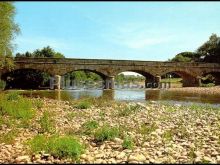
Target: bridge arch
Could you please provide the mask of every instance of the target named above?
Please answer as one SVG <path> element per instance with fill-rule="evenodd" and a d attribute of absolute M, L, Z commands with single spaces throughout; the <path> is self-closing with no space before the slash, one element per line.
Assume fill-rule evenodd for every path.
<path fill-rule="evenodd" d="M 209 71 L 203 72 L 202 76 L 200 76 L 204 78 L 209 75 L 210 75 L 212 80 L 211 79 L 210 82 L 213 81 L 214 84 L 216 85 L 220 85 L 220 71 L 216 70 L 212 70 L 214 71 Z"/>
<path fill-rule="evenodd" d="M 170 69 L 170 70 L 163 71 L 160 75 L 161 76 L 163 76 L 167 74 L 173 73 L 177 75 L 182 78 L 182 86 L 185 87 L 192 87 L 199 86 L 200 84 L 200 79 L 197 74 L 196 74 L 193 72 L 191 72 L 183 70 L 179 70 L 173 69 L 175 70 Z"/>
<path fill-rule="evenodd" d="M 145 78 L 144 82 L 144 86 L 145 88 L 152 87 L 156 87 L 158 86 L 157 81 L 156 75 L 153 74 L 149 71 L 140 70 L 130 69 L 126 69 L 122 70 L 119 70 L 115 71 L 114 76 L 116 76 L 120 74 L 120 73 L 127 72 L 132 72 L 137 73 L 141 75 Z"/>
<path fill-rule="evenodd" d="M 25 89 L 32 89 L 45 88 L 49 88 L 50 84 L 50 79 L 53 75 L 50 73 L 46 72 L 42 70 L 29 68 L 18 68 L 16 69 L 12 69 L 14 70 L 4 72 L 1 76 L 1 79 L 5 81 L 6 83 L 6 89 L 10 88 Z"/>

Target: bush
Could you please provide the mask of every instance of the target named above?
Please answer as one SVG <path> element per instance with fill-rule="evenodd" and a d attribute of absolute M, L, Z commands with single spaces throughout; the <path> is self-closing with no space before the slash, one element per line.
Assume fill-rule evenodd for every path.
<path fill-rule="evenodd" d="M 45 152 L 50 154 L 55 157 L 64 158 L 69 158 L 76 159 L 84 152 L 84 148 L 74 137 L 70 136 L 58 136 L 46 137 L 43 135 L 37 135 L 31 140 L 26 143 L 30 146 L 31 152 L 35 153 L 39 153 L 41 151 L 45 151 Z"/>
<path fill-rule="evenodd" d="M 115 127 L 111 127 L 108 125 L 104 125 L 104 126 L 96 130 L 96 133 L 95 131 L 94 136 L 97 141 L 101 141 L 102 142 L 106 140 L 111 140 L 115 138 L 115 137 L 119 137 L 120 133 L 119 135 L 120 131 L 119 133 L 119 128 Z"/>
<path fill-rule="evenodd" d="M 55 132 L 55 122 L 53 118 L 52 119 L 52 114 L 47 111 L 44 111 L 43 114 L 43 116 L 41 117 L 39 121 L 41 127 L 40 132 L 40 133 L 44 133 L 46 132 L 51 133 Z"/>
<path fill-rule="evenodd" d="M 4 90 L 6 85 L 6 82 L 2 80 L 0 80 L 0 90 Z"/>
<path fill-rule="evenodd" d="M 133 139 L 131 137 L 127 136 L 126 136 L 122 144 L 122 147 L 125 149 L 132 149 L 134 145 Z"/>

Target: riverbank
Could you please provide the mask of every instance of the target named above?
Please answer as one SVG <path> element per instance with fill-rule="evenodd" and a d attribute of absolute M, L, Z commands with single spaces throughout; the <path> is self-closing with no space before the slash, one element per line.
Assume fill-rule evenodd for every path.
<path fill-rule="evenodd" d="M 167 90 L 172 91 L 177 91 L 190 93 L 203 94 L 220 94 L 220 86 L 215 86 L 213 87 L 191 87 L 175 88 L 170 88 Z"/>
<path fill-rule="evenodd" d="M 96 163 L 190 163 L 220 163 L 220 125 L 219 121 L 220 117 L 220 109 L 207 106 L 203 107 L 195 105 L 188 106 L 160 104 L 152 101 L 145 103 L 127 103 L 87 98 L 87 99 L 76 100 L 72 102 L 47 99 L 34 98 L 30 99 L 38 104 L 34 108 L 36 115 L 27 123 L 22 125 L 10 124 L 7 123 L 8 116 L 2 116 L 3 123 L 0 130 L 1 137 L 11 137 L 10 141 L 6 140 L 0 142 L 0 163 Z M 47 151 L 43 151 L 45 141 L 32 141 L 32 149 L 42 145 L 41 151 L 33 152 L 27 142 L 34 139 L 40 135 L 43 137 L 50 137 L 55 134 L 61 136 L 70 136 L 76 138 L 85 150 L 72 160 L 69 158 L 55 156 L 53 152 Z M 68 156 L 68 153 L 73 152 L 70 147 L 69 151 L 64 150 L 67 146 L 60 149 Z M 16 130 L 12 137 L 8 135 L 12 130 Z M 46 111 L 50 115 L 44 116 Z"/>

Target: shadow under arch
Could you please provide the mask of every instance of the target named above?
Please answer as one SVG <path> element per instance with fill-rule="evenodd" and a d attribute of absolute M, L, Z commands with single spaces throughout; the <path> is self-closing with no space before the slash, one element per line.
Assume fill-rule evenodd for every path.
<path fill-rule="evenodd" d="M 214 83 L 216 85 L 220 85 L 220 72 L 216 71 L 211 71 L 209 72 L 203 73 L 202 76 L 203 78 L 209 75 L 213 76 L 212 77 L 208 77 L 204 82 L 202 79 L 202 82 L 207 83 L 205 82 L 210 83 Z M 208 81 L 206 80 L 209 79 Z"/>
<path fill-rule="evenodd" d="M 171 70 L 164 72 L 160 75 L 163 76 L 167 74 L 173 73 L 177 75 L 182 78 L 182 86 L 185 87 L 192 87 L 199 86 L 199 79 L 195 76 L 194 75 L 189 73 L 185 71 L 177 70 Z"/>
<path fill-rule="evenodd" d="M 52 77 L 52 74 L 49 73 L 41 70 L 28 68 L 25 68 L 21 69 L 15 69 L 11 71 L 5 72 L 5 73 L 1 75 L 1 79 L 5 81 L 6 82 L 6 86 L 5 89 L 9 89 L 13 88 L 18 89 L 49 89 L 50 83 L 50 77 Z"/>

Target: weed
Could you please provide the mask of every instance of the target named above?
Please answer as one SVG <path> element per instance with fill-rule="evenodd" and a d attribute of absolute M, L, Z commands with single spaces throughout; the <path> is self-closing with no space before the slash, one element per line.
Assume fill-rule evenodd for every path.
<path fill-rule="evenodd" d="M 122 147 L 125 149 L 133 149 L 134 144 L 133 140 L 130 136 L 126 136 L 124 140 L 123 139 Z"/>

